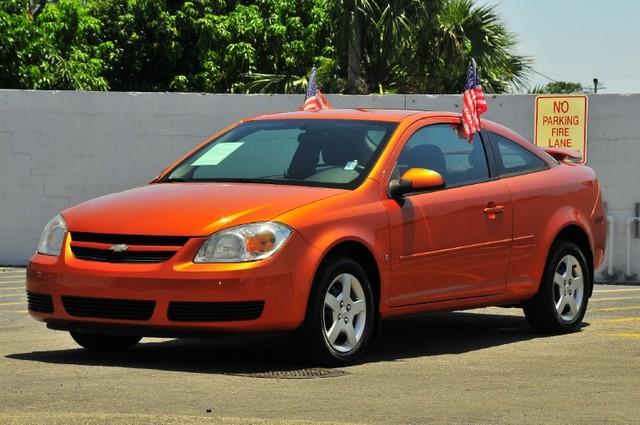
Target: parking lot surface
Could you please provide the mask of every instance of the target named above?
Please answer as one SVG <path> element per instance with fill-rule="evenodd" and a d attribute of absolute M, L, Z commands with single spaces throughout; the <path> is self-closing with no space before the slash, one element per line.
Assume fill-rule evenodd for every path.
<path fill-rule="evenodd" d="M 200 424 L 414 424 L 640 424 L 640 286 L 597 285 L 580 333 L 550 337 L 531 331 L 520 309 L 490 308 L 428 316 L 387 323 L 363 364 L 338 369 L 314 369 L 305 364 L 283 335 L 226 338 L 221 340 L 189 340 L 145 339 L 131 352 L 112 354 L 90 353 L 78 348 L 67 333 L 51 331 L 28 316 L 24 291 L 24 269 L 0 269 L 0 423 L 5 424 Z"/>

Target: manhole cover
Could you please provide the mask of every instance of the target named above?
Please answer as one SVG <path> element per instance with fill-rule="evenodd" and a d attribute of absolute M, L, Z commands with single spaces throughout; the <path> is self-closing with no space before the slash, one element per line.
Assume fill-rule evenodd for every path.
<path fill-rule="evenodd" d="M 259 372 L 235 373 L 228 373 L 228 375 L 250 377 L 256 378 L 279 379 L 302 379 L 325 378 L 348 375 L 348 373 L 344 371 L 336 369 L 312 368 L 304 368 L 306 369 L 284 370 L 265 371 Z"/>

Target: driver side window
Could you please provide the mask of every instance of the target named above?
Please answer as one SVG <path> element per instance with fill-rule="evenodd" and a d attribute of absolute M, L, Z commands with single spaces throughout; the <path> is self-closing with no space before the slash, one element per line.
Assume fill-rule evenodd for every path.
<path fill-rule="evenodd" d="M 489 179 L 489 173 L 485 151 L 479 134 L 475 134 L 472 144 L 468 142 L 462 135 L 461 125 L 447 124 L 436 124 L 427 126 L 416 131 L 406 143 L 398 159 L 394 173 L 398 177 L 411 168 L 424 168 L 436 171 L 444 177 L 446 187 L 453 187 L 485 181 Z"/>

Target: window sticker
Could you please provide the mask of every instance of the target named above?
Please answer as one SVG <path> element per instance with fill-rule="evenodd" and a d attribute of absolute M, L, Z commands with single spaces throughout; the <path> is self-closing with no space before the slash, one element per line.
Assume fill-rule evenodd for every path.
<path fill-rule="evenodd" d="M 223 143 L 215 144 L 212 148 L 207 151 L 199 158 L 193 162 L 192 166 L 200 166 L 217 165 L 237 149 L 245 143 L 243 142 L 227 142 Z"/>
<path fill-rule="evenodd" d="M 344 168 L 344 170 L 346 170 L 351 171 L 355 169 L 358 164 L 358 160 L 348 161 Z"/>

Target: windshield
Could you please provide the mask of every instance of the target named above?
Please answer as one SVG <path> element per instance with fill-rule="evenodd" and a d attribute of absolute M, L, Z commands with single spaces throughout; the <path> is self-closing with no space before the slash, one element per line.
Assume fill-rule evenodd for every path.
<path fill-rule="evenodd" d="M 310 120 L 281 120 L 255 121 L 241 124 L 200 149 L 177 166 L 160 182 L 241 182 L 283 184 L 345 188 L 355 188 L 365 179 L 397 124 L 386 122 L 314 119 Z"/>

